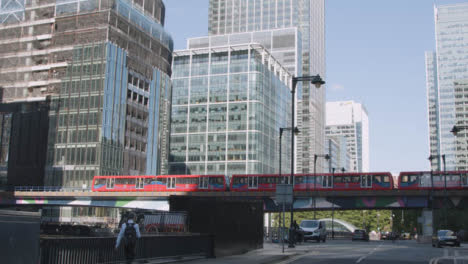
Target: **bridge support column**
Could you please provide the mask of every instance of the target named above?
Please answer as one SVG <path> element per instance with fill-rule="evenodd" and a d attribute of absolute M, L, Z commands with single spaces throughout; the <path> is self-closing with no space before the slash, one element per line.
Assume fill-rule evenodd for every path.
<path fill-rule="evenodd" d="M 422 232 L 421 236 L 418 236 L 418 242 L 423 243 L 431 243 L 432 241 L 433 227 L 433 211 L 429 209 L 424 209 L 423 211 L 422 209 L 421 217 L 418 218 L 418 222 L 422 224 Z"/>

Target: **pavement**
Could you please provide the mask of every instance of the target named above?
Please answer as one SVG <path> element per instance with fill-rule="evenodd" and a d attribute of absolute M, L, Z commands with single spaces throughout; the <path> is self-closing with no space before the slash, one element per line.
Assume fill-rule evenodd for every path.
<path fill-rule="evenodd" d="M 264 248 L 256 250 L 240 255 L 209 259 L 198 256 L 179 258 L 160 259 L 148 262 L 140 262 L 152 264 L 173 263 L 202 264 L 293 264 L 328 263 L 339 264 L 343 263 L 364 264 L 388 264 L 392 263 L 427 264 L 468 264 L 468 244 L 464 244 L 459 248 L 434 248 L 429 244 L 420 244 L 415 241 L 397 241 L 393 243 L 390 241 L 374 241 L 366 242 L 342 240 L 327 240 L 326 243 L 307 242 L 298 245 L 294 248 L 290 249 L 285 244 L 285 251 L 283 254 L 281 244 L 264 243 Z"/>

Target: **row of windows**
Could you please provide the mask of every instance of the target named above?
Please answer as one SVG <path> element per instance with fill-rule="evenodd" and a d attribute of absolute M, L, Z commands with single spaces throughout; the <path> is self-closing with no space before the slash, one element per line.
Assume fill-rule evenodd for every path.
<path fill-rule="evenodd" d="M 89 79 L 85 80 L 76 80 L 68 82 L 64 82 L 62 83 L 61 92 L 63 96 L 63 94 L 74 93 L 84 93 L 101 91 L 103 87 L 104 80 L 102 79 Z"/>

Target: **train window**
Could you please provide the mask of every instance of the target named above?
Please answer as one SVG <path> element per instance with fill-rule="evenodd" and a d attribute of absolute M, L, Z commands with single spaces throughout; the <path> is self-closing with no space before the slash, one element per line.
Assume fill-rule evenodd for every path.
<path fill-rule="evenodd" d="M 351 178 L 351 182 L 354 183 L 359 183 L 360 181 L 360 177 L 358 176 L 352 176 Z"/>
<path fill-rule="evenodd" d="M 468 186 L 468 175 L 465 174 L 461 176 L 462 178 L 462 185 L 464 186 Z"/>
<path fill-rule="evenodd" d="M 403 175 L 401 179 L 401 182 L 405 182 L 404 183 L 408 182 L 408 176 L 407 175 Z"/>
<path fill-rule="evenodd" d="M 387 183 L 389 183 L 389 176 L 384 176 L 383 179 L 384 177 L 384 182 Z"/>
<path fill-rule="evenodd" d="M 343 181 L 343 177 L 339 176 L 335 176 L 334 181 L 336 183 L 342 183 Z"/>
<path fill-rule="evenodd" d="M 379 175 L 375 175 L 374 177 L 374 181 L 377 183 L 381 183 L 382 181 L 381 176 Z"/>
<path fill-rule="evenodd" d="M 97 179 L 95 179 L 95 185 L 104 185 L 105 183 L 105 179 L 99 178 Z"/>
<path fill-rule="evenodd" d="M 350 176 L 347 176 L 343 177 L 343 182 L 346 183 L 350 183 L 351 181 L 351 177 Z"/>
<path fill-rule="evenodd" d="M 303 182 L 303 178 L 301 175 L 300 177 L 296 177 L 296 183 L 298 184 L 302 184 Z"/>
<path fill-rule="evenodd" d="M 414 176 L 409 176 L 409 181 L 412 182 L 416 182 L 418 180 L 418 176 L 416 175 L 412 175 Z"/>

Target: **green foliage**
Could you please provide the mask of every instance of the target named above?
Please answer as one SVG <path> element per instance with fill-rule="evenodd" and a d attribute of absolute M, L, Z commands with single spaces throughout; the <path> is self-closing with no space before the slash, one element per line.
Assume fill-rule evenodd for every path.
<path fill-rule="evenodd" d="M 354 225 L 358 228 L 364 228 L 369 231 L 373 230 L 377 231 L 378 227 L 383 231 L 391 231 L 391 210 L 348 210 L 344 211 L 334 210 L 334 218 L 346 221 Z M 314 219 L 314 212 L 294 212 L 294 220 L 296 220 L 298 224 L 303 220 L 310 219 Z M 316 211 L 316 219 L 332 218 L 333 211 L 329 210 L 330 211 Z M 279 213 L 272 214 L 274 228 L 279 226 Z M 285 215 L 286 221 L 285 226 L 289 228 L 290 222 L 290 212 L 286 212 Z"/>

